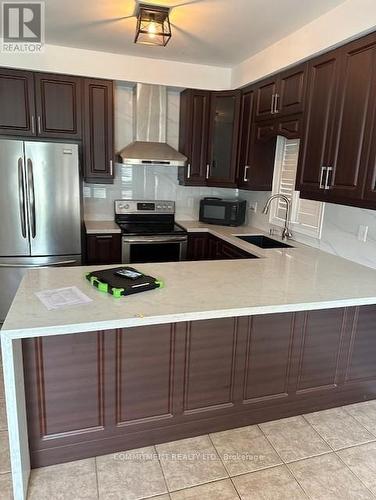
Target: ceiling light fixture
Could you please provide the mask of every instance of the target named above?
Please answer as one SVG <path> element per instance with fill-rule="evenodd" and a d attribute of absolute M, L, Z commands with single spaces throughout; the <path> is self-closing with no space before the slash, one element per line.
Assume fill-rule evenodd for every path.
<path fill-rule="evenodd" d="M 138 9 L 137 18 L 137 26 L 136 30 L 135 43 L 162 46 L 166 46 L 172 36 L 169 18 L 169 8 L 152 5 L 140 4 Z"/>

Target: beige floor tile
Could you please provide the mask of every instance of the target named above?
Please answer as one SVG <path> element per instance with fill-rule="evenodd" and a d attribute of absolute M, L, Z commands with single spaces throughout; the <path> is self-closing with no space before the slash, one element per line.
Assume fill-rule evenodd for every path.
<path fill-rule="evenodd" d="M 99 496 L 100 500 L 135 500 L 160 495 L 167 493 L 167 489 L 160 464 L 156 455 L 156 451 L 154 447 L 146 447 L 138 449 L 122 452 L 99 457 L 96 458 L 98 478 Z"/>
<path fill-rule="evenodd" d="M 284 465 L 244 475 L 233 478 L 234 484 L 242 500 L 297 500 L 306 499 L 307 497 L 295 479 Z"/>
<path fill-rule="evenodd" d="M 308 414 L 304 416 L 307 420 L 334 450 L 361 444 L 376 439 L 364 427 L 342 408 L 335 408 Z"/>
<path fill-rule="evenodd" d="M 339 456 L 359 479 L 371 490 L 374 495 L 376 495 L 376 443 L 374 442 L 350 448 L 344 449 L 337 452 Z"/>
<path fill-rule="evenodd" d="M 6 410 L 5 401 L 1 401 L 0 399 L 0 431 L 7 430 L 7 423 Z"/>
<path fill-rule="evenodd" d="M 215 433 L 210 435 L 212 441 L 228 472 L 230 476 L 237 475 L 262 469 L 282 463 L 281 459 L 260 430 L 258 426 L 254 425 L 222 432 Z"/>
<path fill-rule="evenodd" d="M 217 481 L 171 493 L 171 500 L 239 500 L 239 497 L 230 479 Z"/>
<path fill-rule="evenodd" d="M 308 495 L 313 500 L 366 500 L 374 498 L 369 491 L 342 462 L 334 453 L 323 455 L 288 464 L 288 466 L 297 480 Z"/>
<path fill-rule="evenodd" d="M 366 428 L 371 433 L 376 436 L 376 400 L 372 400 L 347 406 L 343 407 L 343 408 Z"/>
<path fill-rule="evenodd" d="M 28 500 L 92 500 L 98 497 L 96 476 L 95 463 L 95 459 L 91 458 L 32 470 L 29 485 L 28 496 Z"/>
<path fill-rule="evenodd" d="M 164 444 L 156 446 L 167 483 L 169 491 L 174 491 L 229 477 L 219 458 L 217 453 L 208 436 L 200 436 L 202 437 L 191 438 Z"/>
<path fill-rule="evenodd" d="M 331 451 L 329 447 L 324 441 L 301 416 L 297 416 L 264 423 L 259 425 L 269 440 L 284 462 L 288 462 L 302 459 L 322 454 Z"/>
<path fill-rule="evenodd" d="M 0 473 L 5 473 L 10 472 L 10 466 L 9 445 L 8 435 L 7 431 L 0 431 Z"/>
<path fill-rule="evenodd" d="M 9 473 L 7 474 L 0 474 L 0 496 L 1 500 L 13 500 L 12 484 L 11 479 L 11 474 Z"/>

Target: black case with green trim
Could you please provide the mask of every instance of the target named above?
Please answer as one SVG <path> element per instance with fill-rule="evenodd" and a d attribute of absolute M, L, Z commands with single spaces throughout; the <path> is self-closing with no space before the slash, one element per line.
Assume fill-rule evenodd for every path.
<path fill-rule="evenodd" d="M 125 269 L 139 273 L 139 271 L 134 268 L 125 266 L 118 267 L 109 269 L 90 272 L 85 275 L 87 280 L 100 291 L 111 294 L 116 298 L 158 288 L 162 288 L 164 285 L 162 281 L 150 276 L 142 274 L 142 276 L 134 280 L 117 275 L 116 272 L 120 270 Z"/>

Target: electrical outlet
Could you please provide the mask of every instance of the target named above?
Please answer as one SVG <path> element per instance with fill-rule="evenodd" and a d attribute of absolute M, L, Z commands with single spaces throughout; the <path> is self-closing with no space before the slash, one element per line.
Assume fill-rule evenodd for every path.
<path fill-rule="evenodd" d="M 83 194 L 84 198 L 90 198 L 91 196 L 91 188 L 86 186 L 83 189 Z"/>
<path fill-rule="evenodd" d="M 255 213 L 257 212 L 257 202 L 249 202 L 249 211 Z"/>
<path fill-rule="evenodd" d="M 364 242 L 368 241 L 367 240 L 368 231 L 369 227 L 365 225 L 359 225 L 358 232 L 358 240 Z"/>

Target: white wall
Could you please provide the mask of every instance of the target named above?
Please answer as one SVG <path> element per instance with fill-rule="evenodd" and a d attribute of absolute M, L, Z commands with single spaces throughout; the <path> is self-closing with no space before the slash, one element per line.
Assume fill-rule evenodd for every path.
<path fill-rule="evenodd" d="M 232 88 L 237 88 L 258 80 L 266 76 L 298 62 L 309 58 L 334 46 L 340 45 L 343 41 L 358 37 L 363 33 L 374 30 L 376 25 L 376 0 L 347 0 L 347 1 L 306 25 L 300 29 L 234 67 L 232 71 Z"/>
<path fill-rule="evenodd" d="M 0 52 L 0 66 L 37 71 L 60 73 L 123 81 L 156 84 L 177 87 L 197 88 L 219 90 L 231 88 L 231 72 L 230 68 L 138 57 L 75 48 L 56 46 L 47 44 L 43 53 L 39 54 L 13 54 Z"/>
<path fill-rule="evenodd" d="M 326 203 L 325 208 L 322 231 L 322 236 L 320 240 L 303 236 L 294 232 L 294 238 L 298 241 L 328 252 L 376 269 L 376 211 L 369 210 L 346 206 Z M 244 199 L 257 203 L 257 213 L 248 212 L 248 223 L 267 232 L 271 226 L 269 222 L 269 215 L 262 215 L 262 209 L 267 199 L 272 194 L 269 192 L 261 192 L 239 191 L 239 196 Z M 358 241 L 358 235 L 359 225 L 365 225 L 369 227 L 367 242 Z"/>

